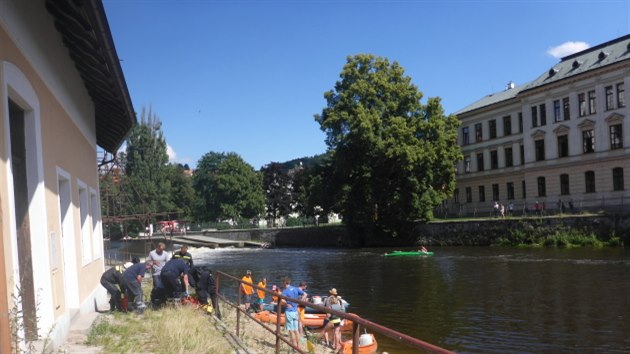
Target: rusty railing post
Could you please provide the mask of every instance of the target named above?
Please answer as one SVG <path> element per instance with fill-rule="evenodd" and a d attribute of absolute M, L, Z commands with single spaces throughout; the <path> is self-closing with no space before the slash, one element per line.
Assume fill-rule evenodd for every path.
<path fill-rule="evenodd" d="M 275 346 L 276 354 L 280 354 L 280 346 L 281 326 L 281 319 L 282 307 L 281 300 L 279 297 L 278 300 L 276 315 L 276 344 Z"/>
<path fill-rule="evenodd" d="M 238 293 L 236 311 L 236 336 L 239 337 L 240 321 L 240 311 L 241 299 L 240 282 L 239 284 Z"/>
<path fill-rule="evenodd" d="M 352 349 L 352 353 L 355 354 L 359 354 L 359 347 L 360 331 L 360 327 L 358 323 L 357 322 L 353 322 L 353 327 L 352 334 L 353 332 Z"/>

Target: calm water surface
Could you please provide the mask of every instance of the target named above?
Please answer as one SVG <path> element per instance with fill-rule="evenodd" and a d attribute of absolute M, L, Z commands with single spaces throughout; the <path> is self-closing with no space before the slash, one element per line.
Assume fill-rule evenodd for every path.
<path fill-rule="evenodd" d="M 265 275 L 269 284 L 280 284 L 283 276 L 288 275 L 296 282 L 304 280 L 309 283 L 309 294 L 324 294 L 334 286 L 351 305 L 350 311 L 372 321 L 439 346 L 462 353 L 630 353 L 630 251 L 622 249 L 573 249 L 569 250 L 543 249 L 528 250 L 487 247 L 450 247 L 433 249 L 435 256 L 423 258 L 413 257 L 382 257 L 389 249 L 338 250 L 334 249 L 239 249 L 195 250 L 195 263 L 208 263 L 212 268 L 240 277 L 251 268 L 255 282 Z M 380 335 L 379 350 L 394 353 L 412 353 L 417 352 Z M 235 294 L 227 282 L 222 282 L 223 293 Z"/>

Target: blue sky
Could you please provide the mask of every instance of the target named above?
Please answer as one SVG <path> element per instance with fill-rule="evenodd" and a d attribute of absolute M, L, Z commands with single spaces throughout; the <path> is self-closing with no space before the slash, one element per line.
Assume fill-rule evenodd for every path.
<path fill-rule="evenodd" d="M 429 97 L 440 96 L 446 113 L 452 113 L 493 92 L 503 90 L 509 81 L 521 84 L 534 79 L 560 60 L 549 53 L 593 46 L 630 33 L 630 0 L 569 1 L 515 0 L 507 1 L 339 0 L 216 1 L 210 0 L 103 0 L 104 6 L 136 113 L 149 106 L 161 118 L 172 161 L 194 165 L 207 151 L 236 152 L 256 169 L 272 161 L 280 162 L 325 152 L 324 134 L 312 117 L 325 107 L 323 93 L 333 88 L 348 55 L 370 53 L 399 62 L 424 95 L 423 102 Z"/>

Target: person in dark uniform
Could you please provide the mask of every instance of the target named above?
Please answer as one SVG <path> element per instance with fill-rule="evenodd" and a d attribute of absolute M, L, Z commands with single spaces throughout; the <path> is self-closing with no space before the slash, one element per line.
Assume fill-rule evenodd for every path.
<path fill-rule="evenodd" d="M 192 256 L 188 251 L 188 246 L 186 245 L 182 245 L 179 251 L 178 251 L 174 254 L 172 258 L 176 259 L 180 259 L 186 261 L 188 265 L 189 269 L 193 267 L 193 261 Z"/>
<path fill-rule="evenodd" d="M 123 265 L 118 265 L 110 268 L 103 273 L 100 279 L 100 283 L 107 291 L 110 295 L 110 312 L 119 311 L 123 311 L 121 304 L 121 294 L 126 291 L 126 283 L 122 275 L 125 268 Z"/>
<path fill-rule="evenodd" d="M 195 288 L 198 301 L 203 305 L 208 305 L 208 297 L 210 297 L 212 306 L 217 317 L 221 318 L 220 310 L 219 310 L 217 298 L 216 287 L 212 272 L 208 266 L 204 265 L 202 266 L 196 266 L 192 267 L 189 273 L 190 275 L 189 279 L 191 286 Z"/>
<path fill-rule="evenodd" d="M 166 296 L 170 298 L 180 298 L 181 296 L 180 292 L 183 290 L 184 296 L 188 296 L 188 285 L 189 287 L 188 275 L 190 268 L 187 262 L 181 259 L 173 258 L 166 263 L 162 269 L 160 276 L 165 289 Z M 180 280 L 182 281 L 182 285 L 180 285 Z"/>
<path fill-rule="evenodd" d="M 130 299 L 133 299 L 133 306 L 138 313 L 142 313 L 146 307 L 143 301 L 143 294 L 141 286 L 142 281 L 147 270 L 151 268 L 152 262 L 146 263 L 140 263 L 134 264 L 123 272 L 123 277 L 127 288 L 126 293 Z"/>

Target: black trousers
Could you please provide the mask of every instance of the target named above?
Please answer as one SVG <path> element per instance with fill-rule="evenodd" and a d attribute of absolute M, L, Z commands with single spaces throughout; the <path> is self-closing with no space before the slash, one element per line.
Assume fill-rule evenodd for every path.
<path fill-rule="evenodd" d="M 172 272 L 168 271 L 166 272 L 162 271 L 160 275 L 165 291 L 167 297 L 172 298 L 176 298 L 181 297 L 181 291 L 182 287 L 179 278 L 179 274 Z"/>
<path fill-rule="evenodd" d="M 108 281 L 104 279 L 101 279 L 100 283 L 108 292 L 111 295 L 109 303 L 110 305 L 110 311 L 119 310 L 117 311 L 122 311 L 121 303 L 121 292 L 117 285 L 117 284 Z"/>

